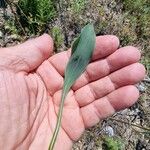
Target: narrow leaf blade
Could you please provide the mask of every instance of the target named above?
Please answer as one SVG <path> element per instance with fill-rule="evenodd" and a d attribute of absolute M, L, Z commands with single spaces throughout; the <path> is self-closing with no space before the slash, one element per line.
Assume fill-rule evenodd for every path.
<path fill-rule="evenodd" d="M 81 33 L 80 38 L 78 38 L 76 44 L 75 42 L 74 48 L 77 48 L 72 51 L 74 51 L 68 63 L 65 73 L 65 81 L 64 85 L 64 86 L 68 86 L 71 87 L 79 76 L 81 75 L 86 68 L 86 67 L 91 59 L 93 51 L 95 47 L 95 44 L 96 38 L 93 25 L 89 24 L 88 25 L 84 27 Z M 65 85 L 66 83 L 67 83 L 67 85 Z"/>

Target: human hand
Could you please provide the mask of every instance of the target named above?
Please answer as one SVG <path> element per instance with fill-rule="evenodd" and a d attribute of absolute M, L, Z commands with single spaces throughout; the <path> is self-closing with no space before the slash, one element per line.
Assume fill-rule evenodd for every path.
<path fill-rule="evenodd" d="M 20 45 L 8 48 L 1 48 L 0 51 L 0 149 L 7 150 L 17 149 L 18 150 L 47 150 L 56 124 L 58 110 L 62 91 L 64 71 L 70 56 L 70 50 L 53 55 L 53 43 L 51 38 L 46 34 L 33 40 L 30 40 Z M 115 36 L 106 35 L 97 37 L 96 46 L 91 63 L 88 66 L 86 70 L 76 82 L 67 96 L 65 102 L 62 121 L 62 125 L 59 134 L 55 147 L 56 150 L 59 149 L 67 150 L 71 149 L 73 142 L 79 138 L 86 128 L 93 126 L 101 120 L 109 116 L 118 111 L 130 106 L 135 103 L 139 96 L 139 92 L 134 85 L 135 84 L 144 78 L 145 72 L 144 66 L 138 63 L 140 57 L 140 53 L 136 48 L 129 46 L 118 49 L 119 41 Z"/>

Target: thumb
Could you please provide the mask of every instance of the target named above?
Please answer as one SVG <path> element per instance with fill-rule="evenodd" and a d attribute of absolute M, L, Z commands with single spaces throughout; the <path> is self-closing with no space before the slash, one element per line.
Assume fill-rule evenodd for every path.
<path fill-rule="evenodd" d="M 19 71 L 23 71 L 28 72 L 33 70 L 36 68 L 45 60 L 51 55 L 52 55 L 53 49 L 53 41 L 51 37 L 49 35 L 45 34 L 41 36 L 31 40 L 29 40 L 23 43 L 13 47 L 6 48 L 2 48 L 0 51 L 0 66 L 4 66 L 6 68 L 12 69 L 18 72 Z"/>

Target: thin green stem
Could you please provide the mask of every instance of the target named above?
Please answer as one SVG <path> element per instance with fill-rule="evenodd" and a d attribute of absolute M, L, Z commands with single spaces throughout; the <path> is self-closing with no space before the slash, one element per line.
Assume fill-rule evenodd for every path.
<path fill-rule="evenodd" d="M 68 92 L 69 91 L 64 89 L 62 93 L 62 96 L 60 105 L 58 114 L 56 126 L 51 140 L 48 150 L 53 150 L 55 145 L 59 130 L 60 130 L 61 123 L 63 111 L 64 104 L 65 98 Z"/>

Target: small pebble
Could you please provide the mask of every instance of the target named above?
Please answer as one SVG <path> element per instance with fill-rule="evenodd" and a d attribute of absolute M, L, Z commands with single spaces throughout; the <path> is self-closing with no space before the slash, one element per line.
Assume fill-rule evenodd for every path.
<path fill-rule="evenodd" d="M 90 15 L 89 11 L 86 15 L 87 15 L 88 18 Z"/>
<path fill-rule="evenodd" d="M 110 126 L 106 126 L 103 130 L 107 135 L 111 137 L 114 136 L 114 129 Z"/>
<path fill-rule="evenodd" d="M 137 85 L 138 90 L 141 92 L 145 92 L 146 88 L 144 84 L 142 83 L 141 83 Z"/>
<path fill-rule="evenodd" d="M 0 38 L 4 37 L 3 36 L 3 34 L 1 30 L 0 32 Z"/>

